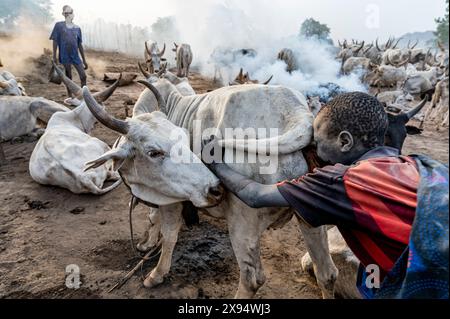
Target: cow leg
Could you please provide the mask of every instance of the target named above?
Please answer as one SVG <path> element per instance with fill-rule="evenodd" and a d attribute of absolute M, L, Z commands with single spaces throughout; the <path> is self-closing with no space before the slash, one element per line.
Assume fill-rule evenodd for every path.
<path fill-rule="evenodd" d="M 326 227 L 313 228 L 308 225 L 299 219 L 300 228 L 305 242 L 307 250 L 314 264 L 314 271 L 318 285 L 322 292 L 323 299 L 334 299 L 334 288 L 338 275 L 338 270 L 333 261 L 329 249 Z"/>
<path fill-rule="evenodd" d="M 178 235 L 183 222 L 182 215 L 182 211 L 183 205 L 181 203 L 162 207 L 159 207 L 161 223 L 162 247 L 161 255 L 157 266 L 149 273 L 144 282 L 144 287 L 151 288 L 163 283 L 165 276 L 169 273 L 171 265 L 173 252 L 178 239 Z"/>
<path fill-rule="evenodd" d="M 141 241 L 137 245 L 137 249 L 142 252 L 146 252 L 149 251 L 157 245 L 159 241 L 161 232 L 161 215 L 158 209 L 154 208 L 150 208 L 149 216 L 149 226 L 144 236 Z"/>
<path fill-rule="evenodd" d="M 228 219 L 229 233 L 232 245 L 240 270 L 240 277 L 238 290 L 235 296 L 236 299 L 252 299 L 260 287 L 265 283 L 266 279 L 263 271 L 260 254 L 260 239 L 262 234 L 266 228 L 260 221 L 261 218 L 257 212 L 244 210 L 232 214 Z"/>

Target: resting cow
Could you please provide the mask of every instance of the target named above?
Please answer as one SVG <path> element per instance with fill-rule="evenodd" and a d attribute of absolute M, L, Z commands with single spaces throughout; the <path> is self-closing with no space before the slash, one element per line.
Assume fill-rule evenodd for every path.
<path fill-rule="evenodd" d="M 37 125 L 38 120 L 42 122 L 47 123 L 52 115 L 56 112 L 66 112 L 71 110 L 55 102 L 43 98 L 37 97 L 11 96 L 0 96 L 0 140 L 7 141 L 19 137 L 32 134 L 38 130 L 36 125 Z"/>
<path fill-rule="evenodd" d="M 102 195 L 118 187 L 122 183 L 119 175 L 113 170 L 111 165 L 107 165 L 101 168 L 88 172 L 84 172 L 84 164 L 110 150 L 107 144 L 90 135 L 96 120 L 83 101 L 80 106 L 69 112 L 53 114 L 48 124 L 46 131 L 37 144 L 30 158 L 29 169 L 31 176 L 38 184 L 58 186 L 67 189 L 76 194 L 82 194 L 89 193 L 97 195 Z M 107 100 L 119 85 L 120 78 L 116 83 L 104 91 L 95 95 L 96 100 L 101 103 Z M 59 71 L 69 89 L 77 98 L 81 98 L 81 88 Z M 106 180 L 116 180 L 110 187 L 102 188 Z"/>

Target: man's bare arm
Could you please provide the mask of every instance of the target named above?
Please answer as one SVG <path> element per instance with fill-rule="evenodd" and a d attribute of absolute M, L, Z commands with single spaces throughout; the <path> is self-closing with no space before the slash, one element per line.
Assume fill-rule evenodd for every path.
<path fill-rule="evenodd" d="M 56 63 L 60 62 L 57 59 L 57 55 L 58 45 L 56 41 L 54 39 L 53 42 L 53 61 Z"/>
<path fill-rule="evenodd" d="M 229 190 L 249 206 L 253 208 L 276 207 L 290 207 L 289 203 L 284 198 L 279 191 L 277 185 L 264 185 L 256 182 L 232 170 L 228 165 L 221 163 L 215 163 L 210 166 L 211 170 L 215 173 L 226 187 Z"/>
<path fill-rule="evenodd" d="M 80 52 L 83 62 L 85 71 L 86 70 L 88 69 L 88 65 L 85 57 L 83 45 L 81 43 L 78 45 L 79 51 Z"/>

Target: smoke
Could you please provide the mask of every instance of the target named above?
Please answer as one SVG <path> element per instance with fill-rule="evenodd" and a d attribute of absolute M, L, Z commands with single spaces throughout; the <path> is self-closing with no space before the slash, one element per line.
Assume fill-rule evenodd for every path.
<path fill-rule="evenodd" d="M 251 78 L 264 82 L 273 74 L 272 84 L 287 86 L 308 95 L 319 95 L 326 101 L 332 90 L 327 84 L 333 83 L 340 87 L 342 91 L 366 91 L 365 86 L 360 82 L 358 74 L 346 76 L 340 76 L 341 63 L 336 60 L 336 48 L 326 42 L 313 39 L 300 39 L 298 35 L 284 34 L 278 26 L 283 24 L 279 21 L 272 21 L 267 17 L 271 17 L 270 11 L 272 6 L 266 1 L 246 1 L 247 7 L 240 7 L 239 2 L 234 0 L 227 1 L 194 1 L 197 5 L 193 11 L 191 2 L 178 5 L 180 13 L 176 15 L 177 26 L 183 41 L 191 45 L 194 55 L 194 67 L 199 68 L 202 74 L 211 77 L 217 75 L 218 65 L 224 85 L 234 79 L 238 73 L 240 68 L 249 73 Z M 290 74 L 286 71 L 286 65 L 281 61 L 277 60 L 278 52 L 284 48 L 290 48 L 294 52 L 300 69 Z M 223 50 L 252 49 L 257 51 L 256 57 L 240 56 L 233 60 L 232 54 L 216 51 L 214 59 L 210 56 L 217 47 Z M 183 14 L 190 7 L 189 12 L 195 12 L 194 16 Z M 298 28 L 299 30 L 302 21 L 299 21 Z"/>
<path fill-rule="evenodd" d="M 50 49 L 49 30 L 44 26 L 34 25 L 28 18 L 21 17 L 16 20 L 16 27 L 6 36 L 0 38 L 0 55 L 5 69 L 11 72 L 17 76 L 26 76 L 30 71 L 33 66 L 32 59 L 38 58 L 44 53 L 44 49 Z"/>

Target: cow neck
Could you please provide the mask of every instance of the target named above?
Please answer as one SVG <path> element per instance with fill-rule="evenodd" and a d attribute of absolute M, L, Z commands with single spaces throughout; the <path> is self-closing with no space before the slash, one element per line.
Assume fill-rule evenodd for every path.
<path fill-rule="evenodd" d="M 196 116 L 199 106 L 206 95 L 182 96 L 178 91 L 170 93 L 168 97 L 167 102 L 168 119 L 175 125 L 186 129 L 189 131 Z"/>
<path fill-rule="evenodd" d="M 77 121 L 81 123 L 81 127 L 84 133 L 89 134 L 90 134 L 91 130 L 86 127 L 84 120 L 88 120 L 89 119 L 93 121 L 91 122 L 95 122 L 95 120 L 89 110 L 89 114 L 87 111 L 88 110 L 85 104 L 83 103 L 78 107 L 74 109 L 71 113 L 73 113 Z M 81 115 L 84 115 L 88 117 L 88 119 L 86 119 Z M 91 123 L 90 127 L 93 127 L 94 123 Z"/>

